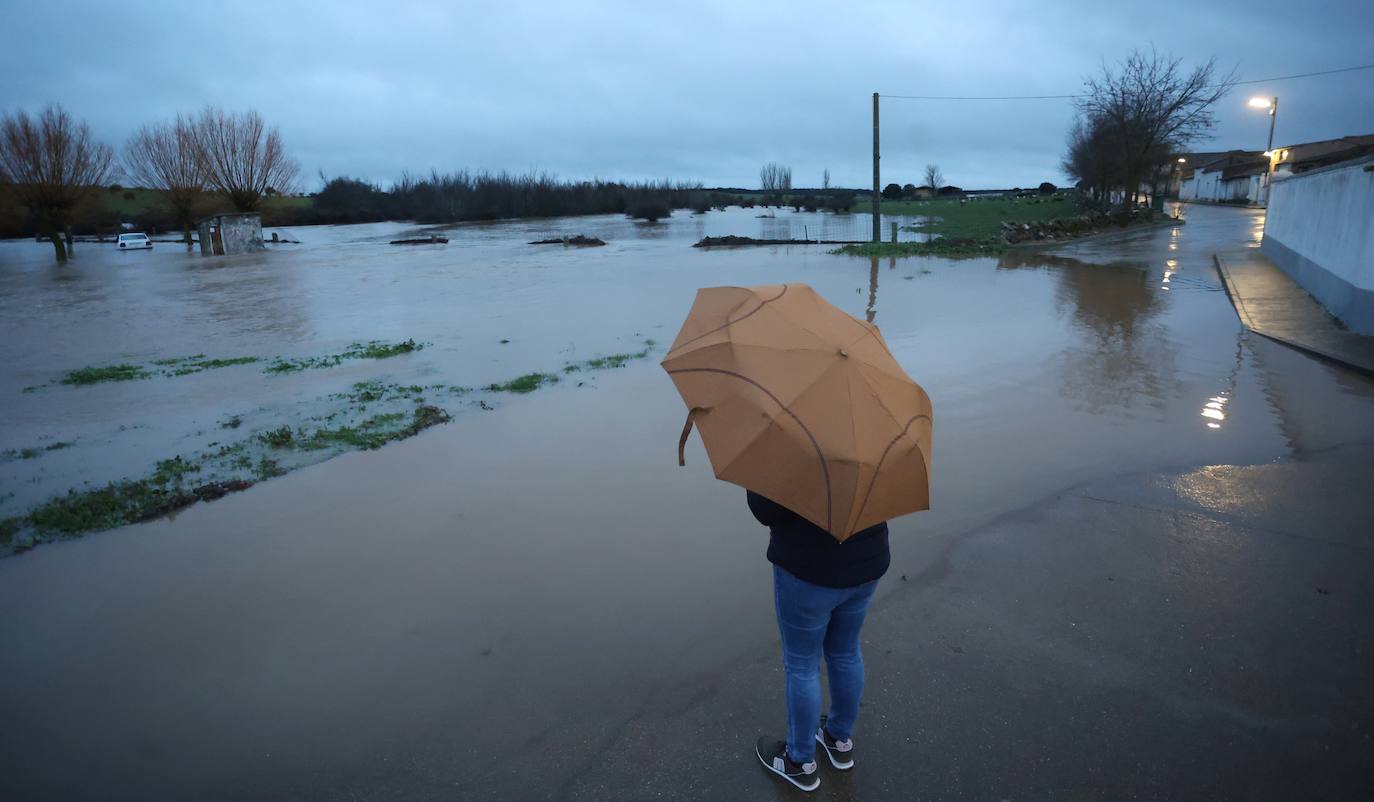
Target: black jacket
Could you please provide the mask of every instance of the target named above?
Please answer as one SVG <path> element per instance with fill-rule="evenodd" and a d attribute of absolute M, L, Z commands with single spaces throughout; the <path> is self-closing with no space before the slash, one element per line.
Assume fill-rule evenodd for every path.
<path fill-rule="evenodd" d="M 801 579 L 816 585 L 839 588 L 854 587 L 879 578 L 887 571 L 890 561 L 888 526 L 883 522 L 856 533 L 841 543 L 823 529 L 788 509 L 749 490 L 747 497 L 750 510 L 759 522 L 770 528 L 771 534 L 767 557 L 769 561 Z"/>

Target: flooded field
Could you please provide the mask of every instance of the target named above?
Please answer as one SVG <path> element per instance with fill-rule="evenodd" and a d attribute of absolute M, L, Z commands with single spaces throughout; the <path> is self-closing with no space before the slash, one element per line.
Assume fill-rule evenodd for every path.
<path fill-rule="evenodd" d="M 701 685 L 775 637 L 763 532 L 746 513 L 743 491 L 714 481 L 698 440 L 675 465 L 683 405 L 656 364 L 700 286 L 805 282 L 845 310 L 879 324 L 894 354 L 931 395 L 935 412 L 932 511 L 893 522 L 893 570 L 881 594 L 938 559 L 931 543 L 1090 480 L 1149 469 L 1259 463 L 1374 437 L 1374 384 L 1243 332 L 1212 268 L 1211 253 L 1258 242 L 1260 212 L 1190 206 L 1187 224 L 995 258 L 874 260 L 830 255 L 820 246 L 708 250 L 689 247 L 704 235 L 863 237 L 854 218 L 737 209 L 643 225 L 616 216 L 444 228 L 450 244 L 399 249 L 385 243 L 415 229 L 397 224 L 300 229 L 262 255 L 207 260 L 169 244 L 141 254 L 79 244 L 75 263 L 58 267 L 44 244 L 0 242 L 0 518 L 20 514 L 60 492 L 156 471 L 160 463 L 246 439 L 285 470 L 350 449 L 274 447 L 266 436 L 284 426 L 319 433 L 327 415 L 408 414 L 421 397 L 453 420 L 376 451 L 350 452 L 166 518 L 41 547 L 0 561 L 0 729 L 10 746 L 0 758 L 0 797 L 182 798 L 342 798 L 399 773 L 512 793 L 577 773 L 580 751 L 633 718 L 647 698 Z M 318 360 L 367 342 L 417 344 L 403 353 L 287 372 L 265 370 L 278 360 Z M 153 377 L 83 385 L 61 383 L 76 368 L 139 365 Z M 607 240 L 600 249 L 525 245 L 530 240 L 580 232 Z M 537 372 L 560 378 L 525 395 L 488 388 Z M 170 376 L 189 358 L 258 360 Z M 571 754 L 568 764 L 529 767 L 526 752 Z M 418 389 L 358 401 L 359 385 Z"/>

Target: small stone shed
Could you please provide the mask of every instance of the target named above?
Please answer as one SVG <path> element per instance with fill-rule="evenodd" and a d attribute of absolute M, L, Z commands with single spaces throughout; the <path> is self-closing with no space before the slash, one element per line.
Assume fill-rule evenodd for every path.
<path fill-rule="evenodd" d="M 246 253 L 264 250 L 261 217 L 258 213 L 226 213 L 205 218 L 198 222 L 199 243 L 202 255 L 224 255 Z"/>

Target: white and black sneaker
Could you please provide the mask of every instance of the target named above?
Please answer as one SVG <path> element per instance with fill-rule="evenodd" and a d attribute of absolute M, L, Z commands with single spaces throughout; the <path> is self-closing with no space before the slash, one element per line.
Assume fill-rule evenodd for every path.
<path fill-rule="evenodd" d="M 792 761 L 788 755 L 786 742 L 761 735 L 756 744 L 756 752 L 760 760 L 768 770 L 780 776 L 803 791 L 814 791 L 820 784 L 817 768 L 817 764 L 814 760 L 804 764 L 798 764 Z"/>
<path fill-rule="evenodd" d="M 852 738 L 841 741 L 832 738 L 825 728 L 826 716 L 821 716 L 820 725 L 814 738 L 824 749 L 833 767 L 840 770 L 847 770 L 852 768 L 854 764 L 853 755 L 853 743 Z"/>

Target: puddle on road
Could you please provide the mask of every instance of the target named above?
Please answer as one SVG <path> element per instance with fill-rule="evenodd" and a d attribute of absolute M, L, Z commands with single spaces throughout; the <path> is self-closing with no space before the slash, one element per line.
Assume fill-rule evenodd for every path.
<path fill-rule="evenodd" d="M 163 797 L 219 786 L 230 795 L 291 787 L 304 771 L 345 778 L 389 759 L 433 766 L 575 736 L 593 709 L 599 722 L 624 721 L 658 690 L 698 681 L 774 638 L 764 532 L 748 516 L 740 489 L 714 481 L 695 437 L 684 469 L 675 460 L 683 407 L 651 359 L 544 388 L 374 452 L 348 454 L 177 515 L 0 560 L 0 607 L 25 613 L 0 619 L 1 712 L 29 733 L 0 759 L 9 776 L 47 781 L 77 754 L 90 777 L 158 777 Z M 1211 253 L 1247 238 L 1254 216 L 1242 210 L 1192 208 L 1188 226 L 1134 234 L 1116 250 L 1098 240 L 1057 254 L 968 259 L 871 260 L 831 256 L 814 247 L 703 252 L 688 246 L 703 233 L 753 233 L 688 216 L 652 230 L 614 218 L 457 227 L 448 246 L 396 252 L 379 243 L 401 229 L 381 226 L 292 231 L 304 245 L 242 260 L 207 261 L 162 253 L 142 263 L 83 261 L 70 268 L 5 262 L 15 245 L 0 243 L 0 355 L 15 367 L 0 380 L 5 449 L 69 441 L 73 446 L 0 465 L 6 486 L 30 464 L 51 482 L 93 464 L 108 472 L 176 449 L 180 437 L 241 411 L 344 391 L 358 381 L 475 387 L 630 349 L 638 337 L 670 341 L 699 286 L 804 281 L 849 312 L 880 324 L 894 354 L 931 394 L 936 416 L 931 511 L 893 522 L 894 565 L 884 592 L 930 564 L 938 538 L 1102 476 L 1164 468 L 1259 462 L 1374 435 L 1374 384 L 1244 334 L 1212 270 Z M 328 353 L 360 338 L 433 343 L 404 357 L 269 378 L 251 364 L 177 378 L 22 394 L 66 367 L 202 353 Z M 545 233 L 589 233 L 611 243 L 590 251 L 517 245 Z M 482 732 L 480 755 L 468 733 Z"/>

